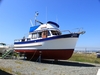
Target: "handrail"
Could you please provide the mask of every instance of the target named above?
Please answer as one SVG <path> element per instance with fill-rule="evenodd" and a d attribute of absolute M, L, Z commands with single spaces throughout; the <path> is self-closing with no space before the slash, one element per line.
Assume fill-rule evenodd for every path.
<path fill-rule="evenodd" d="M 46 28 L 46 29 L 34 31 L 35 32 L 30 32 L 33 33 L 40 32 L 41 31 L 48 30 L 52 29 L 57 30 L 61 32 L 69 32 L 70 34 L 74 33 L 83 34 L 87 32 L 82 30 L 84 29 L 80 28 L 76 28 L 76 29 L 80 29 L 76 32 L 71 32 L 70 30 L 66 30 L 60 31 L 59 29 L 51 28 Z M 20 39 L 16 39 L 13 41 L 17 42 L 16 41 L 20 42 L 22 39 L 27 40 L 29 39 L 27 38 L 23 37 L 25 38 Z"/>
<path fill-rule="evenodd" d="M 85 31 L 80 31 L 76 33 L 82 34 L 85 34 L 87 32 Z"/>
<path fill-rule="evenodd" d="M 83 34 L 87 32 L 82 30 L 84 29 L 82 28 L 75 28 L 78 29 L 78 32 L 74 32 L 76 33 Z"/>
<path fill-rule="evenodd" d="M 66 32 L 73 33 L 69 30 L 64 30 L 62 31 L 60 32 Z"/>
<path fill-rule="evenodd" d="M 44 28 L 44 29 L 33 31 L 35 32 L 31 32 L 29 33 L 34 33 L 43 31 L 48 30 L 53 30 L 51 29 L 61 31 L 59 29 L 55 28 Z"/>
<path fill-rule="evenodd" d="M 16 39 L 13 41 L 20 41 L 22 39 Z"/>
<path fill-rule="evenodd" d="M 82 30 L 84 29 L 82 28 L 77 28 L 75 29 L 80 29 L 76 32 L 72 32 L 69 30 L 64 30 L 60 32 L 65 32 L 74 33 L 83 34 L 87 32 Z"/>

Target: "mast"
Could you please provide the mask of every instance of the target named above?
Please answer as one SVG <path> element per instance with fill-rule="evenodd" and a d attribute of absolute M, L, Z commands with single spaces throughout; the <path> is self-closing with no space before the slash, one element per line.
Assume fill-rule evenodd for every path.
<path fill-rule="evenodd" d="M 37 10 L 35 13 L 35 26 L 37 21 L 36 19 L 39 14 Z"/>
<path fill-rule="evenodd" d="M 33 27 L 33 25 L 32 20 L 30 18 L 30 22 Z"/>

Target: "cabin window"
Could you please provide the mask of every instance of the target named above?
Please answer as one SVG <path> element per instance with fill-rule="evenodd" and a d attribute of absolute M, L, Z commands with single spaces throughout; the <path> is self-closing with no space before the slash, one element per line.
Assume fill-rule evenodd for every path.
<path fill-rule="evenodd" d="M 48 31 L 44 31 L 42 32 L 38 32 L 38 33 L 37 37 L 40 38 L 43 36 L 47 36 L 45 37 L 50 36 L 50 32 Z"/>
<path fill-rule="evenodd" d="M 23 43 L 25 40 L 25 35 L 22 40 Z"/>
<path fill-rule="evenodd" d="M 48 31 L 48 36 L 50 36 L 50 31 Z"/>
<path fill-rule="evenodd" d="M 60 32 L 51 30 L 52 35 L 61 35 L 61 33 Z"/>
<path fill-rule="evenodd" d="M 38 38 L 41 38 L 42 36 L 42 32 L 38 32 Z"/>
<path fill-rule="evenodd" d="M 36 39 L 37 37 L 37 33 L 33 33 L 32 36 L 33 39 Z"/>

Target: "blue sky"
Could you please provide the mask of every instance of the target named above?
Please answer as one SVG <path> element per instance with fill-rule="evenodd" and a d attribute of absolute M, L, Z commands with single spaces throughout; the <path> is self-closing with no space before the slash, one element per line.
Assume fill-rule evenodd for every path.
<path fill-rule="evenodd" d="M 43 23 L 47 23 L 45 22 L 49 20 L 51 21 L 55 21 L 55 23 L 57 19 L 58 21 L 59 26 L 60 24 L 60 29 L 63 30 L 72 30 L 76 28 L 82 28 L 87 32 L 83 35 L 81 35 L 77 42 L 76 48 L 77 47 L 99 47 L 100 49 L 100 1 L 98 0 L 2 0 L 2 2 L 0 4 L 0 42 L 4 42 L 8 44 L 12 44 L 14 43 L 14 39 L 19 39 L 23 37 L 25 34 L 25 36 L 28 35 L 29 29 L 30 25 L 31 26 L 30 22 L 30 18 L 34 24 L 34 15 L 35 11 L 37 11 L 39 12 L 39 16 L 36 18 L 39 20 L 43 22 Z M 46 15 L 46 11 L 47 13 L 47 18 Z"/>

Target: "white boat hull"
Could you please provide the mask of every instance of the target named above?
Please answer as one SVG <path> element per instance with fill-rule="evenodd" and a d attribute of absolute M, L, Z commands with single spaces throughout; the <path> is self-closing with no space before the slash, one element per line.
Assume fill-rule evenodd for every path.
<path fill-rule="evenodd" d="M 74 49 L 78 38 L 66 38 L 62 39 L 59 39 L 42 42 L 40 42 L 36 43 L 38 42 L 34 43 L 22 44 L 18 44 L 16 45 L 15 43 L 14 48 L 16 50 L 20 49 L 21 50 L 28 50 L 26 49 L 31 50 L 38 50 L 43 49 L 41 50 L 50 49 L 55 49 L 53 50 L 60 49 Z"/>
<path fill-rule="evenodd" d="M 0 46 L 0 53 L 4 53 L 9 47 L 7 46 Z"/>
<path fill-rule="evenodd" d="M 77 36 L 73 37 L 72 36 L 74 35 L 70 34 L 70 36 L 68 35 L 61 36 L 60 38 L 55 38 L 57 39 L 52 38 L 54 39 L 49 38 L 49 40 L 47 40 L 43 39 L 43 41 L 39 41 L 41 40 L 34 42 L 36 41 L 30 42 L 23 42 L 15 43 L 14 46 L 14 50 L 18 52 L 26 54 L 27 58 L 30 59 L 34 54 L 34 58 L 38 58 L 41 53 L 43 59 L 69 59 L 72 55 L 75 48 L 76 43 L 78 39 L 79 35 L 77 33 Z"/>

